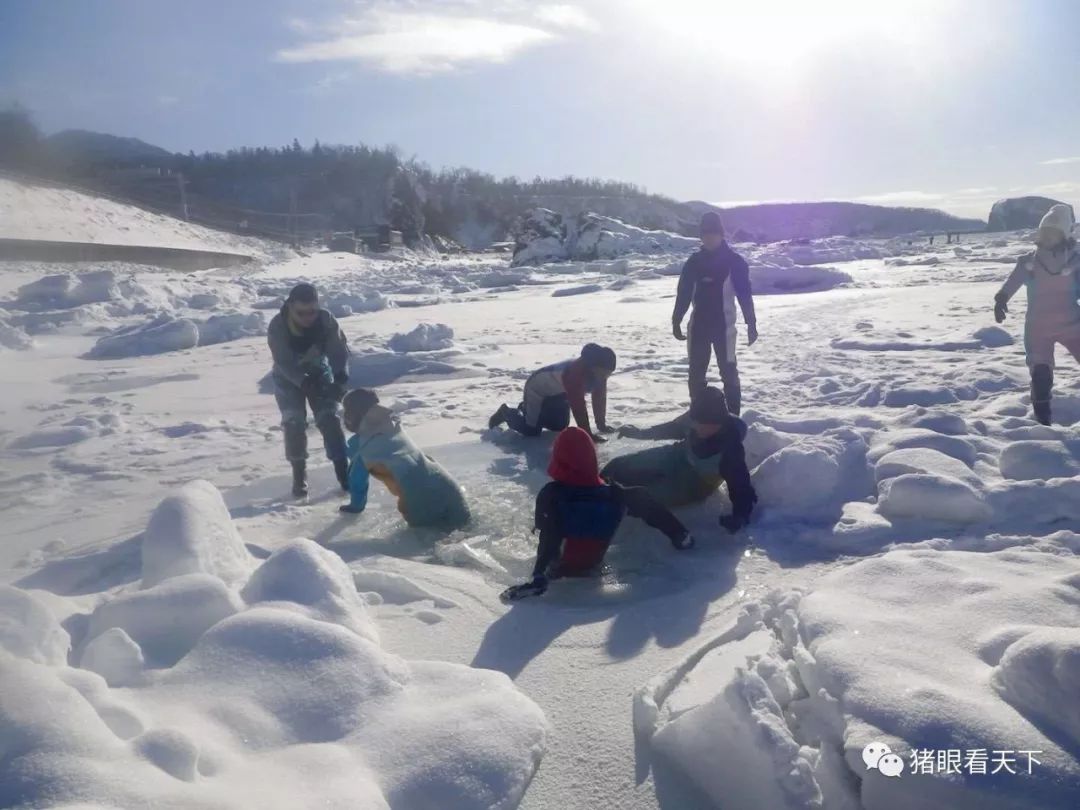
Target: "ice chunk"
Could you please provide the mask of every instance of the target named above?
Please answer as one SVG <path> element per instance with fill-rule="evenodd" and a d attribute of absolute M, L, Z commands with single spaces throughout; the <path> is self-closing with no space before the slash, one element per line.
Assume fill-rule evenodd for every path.
<path fill-rule="evenodd" d="M 391 350 L 400 353 L 433 351 L 447 349 L 453 346 L 454 331 L 446 324 L 432 324 L 422 323 L 406 334 L 398 333 L 391 338 L 388 344 Z"/>
<path fill-rule="evenodd" d="M 195 322 L 188 319 L 176 318 L 166 315 L 154 319 L 137 327 L 126 328 L 98 340 L 89 353 L 90 358 L 121 358 L 157 354 L 194 348 L 199 342 L 199 330 Z"/>
<path fill-rule="evenodd" d="M 65 665 L 71 642 L 70 636 L 60 625 L 52 611 L 30 593 L 14 586 L 0 585 L 0 648 L 14 655 L 33 662 L 58 666 Z"/>
<path fill-rule="evenodd" d="M 199 346 L 212 345 L 236 340 L 246 337 L 260 336 L 266 333 L 266 321 L 263 312 L 252 312 L 248 313 L 233 313 L 213 316 L 197 324 L 199 337 L 198 342 Z"/>
<path fill-rule="evenodd" d="M 961 461 L 935 450 L 926 448 L 905 448 L 888 453 L 880 458 L 875 466 L 875 476 L 877 483 L 906 474 L 930 474 L 958 480 L 977 488 L 982 486 L 981 478 Z"/>
<path fill-rule="evenodd" d="M 1080 705 L 1075 698 L 1080 692 L 1080 626 L 1040 628 L 1022 637 L 1007 647 L 992 677 L 992 684 L 1004 698 L 1036 724 L 1058 729 L 1065 737 L 1080 744 Z M 1061 587 L 1074 593 L 1074 599 L 1080 600 L 1080 573 L 1067 580 Z"/>
<path fill-rule="evenodd" d="M 1015 339 L 1011 333 L 999 326 L 986 326 L 974 332 L 974 337 L 984 346 L 988 348 L 997 348 L 1014 345 Z"/>
<path fill-rule="evenodd" d="M 228 583 L 236 583 L 245 578 L 255 563 L 244 545 L 218 490 L 209 481 L 192 481 L 161 502 L 152 514 L 142 542 L 142 587 L 150 587 L 168 578 L 191 573 L 209 573 Z"/>

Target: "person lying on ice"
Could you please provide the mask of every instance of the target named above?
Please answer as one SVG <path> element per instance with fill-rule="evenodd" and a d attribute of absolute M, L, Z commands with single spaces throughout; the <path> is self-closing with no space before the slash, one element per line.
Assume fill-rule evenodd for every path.
<path fill-rule="evenodd" d="M 470 514 L 463 491 L 444 468 L 421 451 L 404 432 L 397 417 L 388 409 L 380 405 L 377 393 L 368 389 L 358 388 L 348 392 L 343 401 L 345 427 L 354 434 L 346 443 L 349 461 L 348 478 L 350 503 L 341 507 L 341 511 L 348 513 L 361 513 L 366 505 L 370 475 L 383 482 L 398 499 L 398 509 L 410 527 L 432 528 L 449 531 L 461 528 L 470 520 Z"/>
<path fill-rule="evenodd" d="M 526 436 L 539 436 L 543 430 L 560 431 L 569 425 L 571 412 L 576 423 L 597 442 L 607 441 L 602 434 L 614 432 L 606 423 L 607 380 L 616 368 L 616 355 L 612 349 L 590 343 L 583 347 L 580 357 L 544 367 L 532 374 L 525 385 L 523 403 L 516 408 L 503 404 L 489 420 L 489 428 L 493 429 L 505 423 L 512 429 Z M 585 398 L 585 393 L 590 393 L 598 434 L 591 429 Z"/>
<path fill-rule="evenodd" d="M 505 602 L 545 593 L 550 579 L 572 576 L 590 576 L 596 573 L 615 534 L 627 513 L 666 535 L 676 549 L 685 550 L 694 547 L 694 539 L 680 521 L 665 508 L 651 498 L 646 490 L 605 483 L 600 477 L 595 446 L 589 434 L 581 428 L 571 427 L 561 432 L 555 441 L 548 473 L 554 479 L 543 487 L 536 498 L 534 530 L 540 534 L 532 581 L 509 588 L 500 596 Z"/>
<path fill-rule="evenodd" d="M 1011 274 L 995 297 L 995 319 L 1000 324 L 1005 320 L 1009 301 L 1020 288 L 1026 285 L 1028 302 L 1025 327 L 1025 351 L 1031 378 L 1031 399 L 1036 420 L 1045 425 L 1051 424 L 1051 399 L 1054 380 L 1055 345 L 1061 343 L 1075 359 L 1080 360 L 1080 304 L 1076 301 L 1080 295 L 1080 253 L 1072 236 L 1074 221 L 1071 207 L 1063 204 L 1053 206 L 1043 218 L 1036 235 L 1036 250 L 1020 258 Z"/>
<path fill-rule="evenodd" d="M 728 412 L 724 393 L 714 386 L 708 386 L 695 397 L 687 413 L 670 422 L 644 429 L 626 425 L 618 430 L 621 437 L 656 440 L 679 439 L 677 443 L 616 457 L 600 473 L 607 480 L 627 486 L 643 486 L 655 500 L 667 507 L 683 506 L 703 500 L 714 492 L 722 481 L 726 483 L 734 513 L 720 518 L 720 524 L 733 534 L 748 524 L 757 497 L 751 482 L 743 444 L 747 431 L 746 423 Z"/>
<path fill-rule="evenodd" d="M 347 489 L 345 438 L 341 426 L 339 404 L 346 390 L 349 349 L 345 335 L 333 315 L 320 307 L 316 288 L 309 283 L 295 285 L 278 314 L 273 317 L 268 327 L 267 338 L 273 361 L 272 377 L 276 402 L 281 414 L 286 456 L 292 467 L 294 497 L 307 496 L 307 406 L 311 409 L 316 424 L 323 436 L 325 453 L 333 463 L 337 478 L 343 489 Z"/>

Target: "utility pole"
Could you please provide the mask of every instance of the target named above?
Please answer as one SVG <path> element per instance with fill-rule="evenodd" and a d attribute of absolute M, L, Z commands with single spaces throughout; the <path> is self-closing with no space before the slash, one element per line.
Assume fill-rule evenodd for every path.
<path fill-rule="evenodd" d="M 182 172 L 177 172 L 177 179 L 179 190 L 180 198 L 181 216 L 185 221 L 189 220 L 189 212 L 186 194 L 185 181 Z"/>

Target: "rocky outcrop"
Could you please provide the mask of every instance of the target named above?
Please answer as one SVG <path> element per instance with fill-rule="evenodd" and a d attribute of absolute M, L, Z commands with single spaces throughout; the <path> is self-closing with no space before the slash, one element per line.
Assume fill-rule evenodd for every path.
<path fill-rule="evenodd" d="M 1011 231 L 1025 229 L 1037 228 L 1040 221 L 1053 205 L 1062 204 L 1053 199 L 1037 196 L 1028 196 L 1001 200 L 995 203 L 990 211 L 988 231 Z"/>

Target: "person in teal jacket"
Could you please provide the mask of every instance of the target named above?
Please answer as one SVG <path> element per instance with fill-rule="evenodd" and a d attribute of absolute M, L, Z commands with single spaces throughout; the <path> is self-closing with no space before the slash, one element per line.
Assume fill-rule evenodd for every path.
<path fill-rule="evenodd" d="M 366 506 L 370 475 L 380 481 L 397 497 L 399 511 L 411 527 L 433 528 L 450 531 L 460 528 L 470 521 L 470 512 L 461 488 L 445 469 L 416 446 L 402 429 L 399 418 L 379 403 L 378 395 L 369 389 L 357 388 L 347 393 L 343 402 L 345 427 L 354 434 L 347 442 L 350 503 L 340 508 L 345 513 L 361 513 Z"/>

